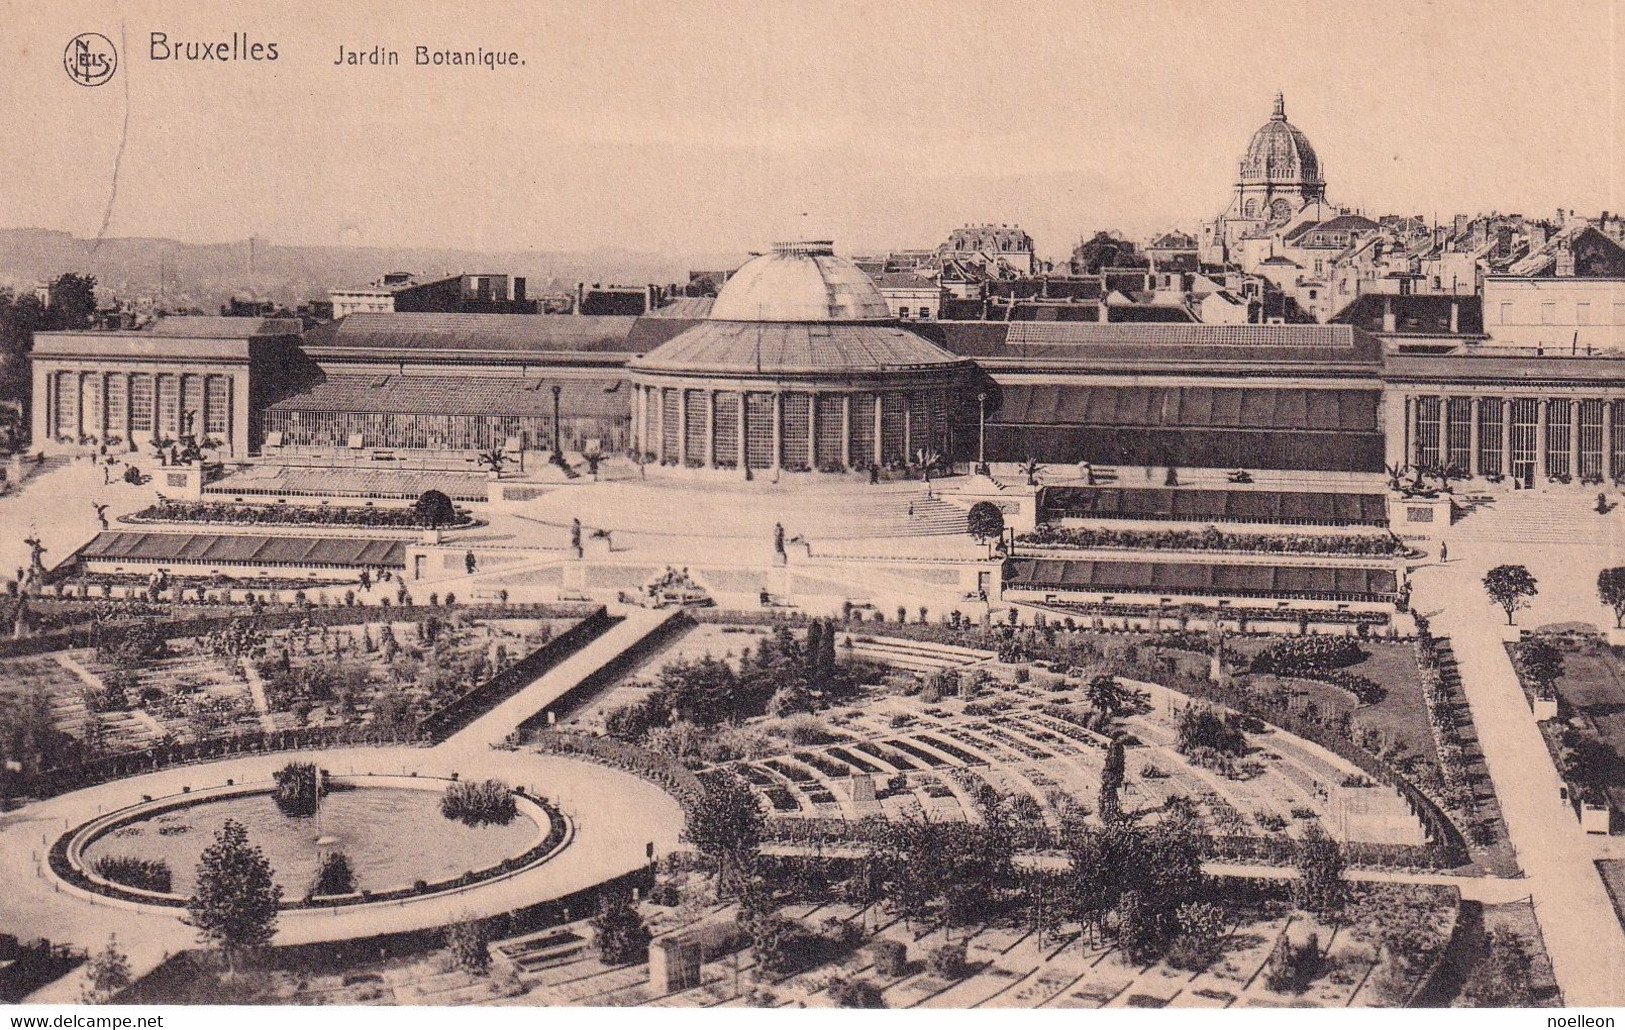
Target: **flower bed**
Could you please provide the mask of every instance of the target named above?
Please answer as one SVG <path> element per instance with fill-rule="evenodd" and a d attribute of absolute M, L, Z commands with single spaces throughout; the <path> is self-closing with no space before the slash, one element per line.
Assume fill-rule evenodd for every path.
<path fill-rule="evenodd" d="M 248 504 L 166 500 L 125 517 L 122 521 L 139 524 L 192 523 L 237 526 L 314 526 L 372 528 L 422 529 L 428 527 L 413 507 L 347 506 L 343 505 Z M 464 528 L 475 524 L 476 520 L 466 511 L 459 509 L 455 520 L 436 528 Z"/>
<path fill-rule="evenodd" d="M 1258 554 L 1297 554 L 1399 557 L 1411 553 L 1411 549 L 1395 536 L 1374 534 L 1279 534 L 1227 532 L 1210 527 L 1200 530 L 1136 530 L 1093 527 L 1066 527 L 1044 524 L 1031 533 L 1019 535 L 1016 542 L 1034 546 L 1073 549 L 1216 551 Z"/>

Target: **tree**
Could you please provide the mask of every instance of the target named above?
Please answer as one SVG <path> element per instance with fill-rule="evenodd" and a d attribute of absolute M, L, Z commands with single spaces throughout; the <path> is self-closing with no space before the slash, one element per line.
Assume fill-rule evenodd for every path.
<path fill-rule="evenodd" d="M 429 528 L 439 528 L 454 523 L 457 519 L 457 511 L 449 497 L 439 490 L 427 490 L 420 495 L 414 506 L 414 511 L 420 524 Z"/>
<path fill-rule="evenodd" d="M 1463 987 L 1462 998 L 1474 1007 L 1523 1008 L 1536 1004 L 1531 975 L 1531 959 L 1522 939 L 1506 930 L 1496 929 L 1490 932 L 1488 954 L 1483 956 L 1473 968 Z"/>
<path fill-rule="evenodd" d="M 467 919 L 447 929 L 446 943 L 455 966 L 465 972 L 475 975 L 481 975 L 487 972 L 492 962 L 489 951 L 490 933 L 484 921 L 477 919 Z"/>
<path fill-rule="evenodd" d="M 979 541 L 986 541 L 1002 537 L 1005 529 L 1005 521 L 1003 512 L 997 505 L 987 501 L 980 501 L 973 505 L 967 515 L 967 532 Z"/>
<path fill-rule="evenodd" d="M 763 835 L 764 819 L 755 794 L 743 778 L 729 771 L 717 771 L 701 775 L 702 796 L 688 808 L 685 833 L 689 841 L 713 863 L 718 879 L 719 893 L 727 893 L 736 888 L 755 862 Z"/>
<path fill-rule="evenodd" d="M 1323 831 L 1318 822 L 1311 822 L 1295 848 L 1294 863 L 1300 875 L 1292 884 L 1295 903 L 1304 910 L 1318 914 L 1328 914 L 1340 911 L 1347 900 L 1347 884 L 1343 877 L 1345 862 L 1340 845 Z"/>
<path fill-rule="evenodd" d="M 86 986 L 82 1000 L 87 1003 L 98 1003 L 106 1001 L 131 984 L 131 973 L 127 955 L 119 948 L 115 935 L 110 935 L 104 949 L 91 958 L 86 968 Z"/>
<path fill-rule="evenodd" d="M 1536 688 L 1538 696 L 1549 697 L 1557 681 L 1562 677 L 1564 670 L 1564 660 L 1562 652 L 1548 640 L 1542 637 L 1530 637 L 1520 642 L 1516 649 L 1517 664 L 1524 677 Z"/>
<path fill-rule="evenodd" d="M 1092 708 L 1106 718 L 1114 717 L 1122 711 L 1125 706 L 1126 698 L 1114 675 L 1095 675 L 1087 685 L 1085 691 L 1085 700 Z"/>
<path fill-rule="evenodd" d="M 1501 607 L 1506 613 L 1508 626 L 1513 625 L 1514 612 L 1528 607 L 1528 599 L 1534 597 L 1538 592 L 1536 580 L 1524 565 L 1505 564 L 1491 568 L 1483 578 L 1483 587 L 1493 603 Z"/>
<path fill-rule="evenodd" d="M 1615 567 L 1601 570 L 1598 575 L 1597 584 L 1598 595 L 1602 603 L 1613 611 L 1616 621 L 1616 628 L 1625 628 L 1625 567 Z"/>
<path fill-rule="evenodd" d="M 602 897 L 597 914 L 590 921 L 594 946 L 600 961 L 610 966 L 646 962 L 651 935 L 638 911 L 626 896 L 617 892 Z"/>
<path fill-rule="evenodd" d="M 195 892 L 187 906 L 191 923 L 198 928 L 200 942 L 220 947 L 234 971 L 237 953 L 266 945 L 274 935 L 282 890 L 274 881 L 272 868 L 259 848 L 250 843 L 244 825 L 228 818 L 209 847 L 203 851 L 197 870 Z"/>
<path fill-rule="evenodd" d="M 1121 740 L 1113 740 L 1107 750 L 1098 799 L 1098 811 L 1102 822 L 1109 824 L 1117 821 L 1122 817 L 1118 793 L 1124 781 L 1125 773 L 1125 751 Z"/>
<path fill-rule="evenodd" d="M 49 284 L 49 302 L 45 311 L 45 328 L 53 331 L 68 330 L 80 330 L 90 328 L 97 308 L 95 293 L 97 282 L 95 277 L 66 272 Z"/>

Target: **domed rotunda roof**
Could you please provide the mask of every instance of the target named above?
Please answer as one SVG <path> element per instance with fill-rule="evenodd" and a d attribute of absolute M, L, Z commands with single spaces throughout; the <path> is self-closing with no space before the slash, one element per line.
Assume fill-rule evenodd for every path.
<path fill-rule="evenodd" d="M 755 257 L 740 268 L 721 289 L 709 317 L 627 364 L 633 371 L 690 374 L 801 376 L 862 375 L 956 370 L 968 362 L 899 324 L 871 278 L 851 262 L 835 256 L 829 241 L 777 244 L 772 253 Z"/>
<path fill-rule="evenodd" d="M 835 256 L 830 241 L 776 243 L 772 253 L 756 256 L 737 270 L 719 292 L 710 312 L 711 320 L 765 322 L 863 321 L 891 319 L 890 306 L 867 275 L 848 260 Z"/>
<path fill-rule="evenodd" d="M 1240 177 L 1243 184 L 1266 183 L 1323 183 L 1318 156 L 1305 134 L 1287 121 L 1284 110 L 1284 97 L 1277 92 L 1272 118 L 1256 131 L 1240 164 Z"/>

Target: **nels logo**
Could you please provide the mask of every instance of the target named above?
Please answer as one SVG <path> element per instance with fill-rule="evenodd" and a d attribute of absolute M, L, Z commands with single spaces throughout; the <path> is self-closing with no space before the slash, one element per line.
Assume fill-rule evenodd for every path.
<path fill-rule="evenodd" d="M 64 66 L 69 77 L 78 84 L 89 87 L 98 86 L 110 80 L 116 70 L 118 62 L 117 51 L 110 39 L 100 33 L 86 32 L 78 35 L 70 41 L 64 53 Z"/>

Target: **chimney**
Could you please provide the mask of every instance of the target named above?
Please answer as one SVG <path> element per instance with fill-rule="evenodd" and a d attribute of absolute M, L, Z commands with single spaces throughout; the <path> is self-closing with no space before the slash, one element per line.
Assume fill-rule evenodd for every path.
<path fill-rule="evenodd" d="M 1383 333 L 1395 333 L 1397 324 L 1392 301 L 1392 295 L 1384 294 L 1383 327 Z"/>
<path fill-rule="evenodd" d="M 512 280 L 512 300 L 523 303 L 527 300 L 527 281 L 525 277 L 514 277 Z"/>
<path fill-rule="evenodd" d="M 583 309 L 586 289 L 585 282 L 578 282 L 576 289 L 576 307 L 575 314 L 584 314 Z"/>

